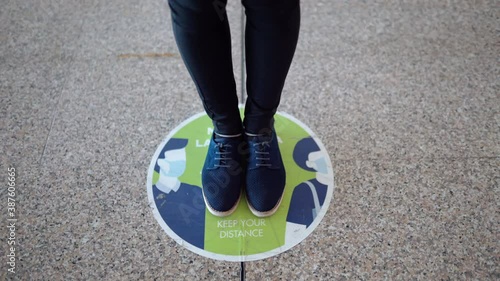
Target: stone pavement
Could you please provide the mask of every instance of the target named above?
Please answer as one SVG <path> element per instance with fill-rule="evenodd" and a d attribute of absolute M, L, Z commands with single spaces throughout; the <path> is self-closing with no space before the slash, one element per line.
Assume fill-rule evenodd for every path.
<path fill-rule="evenodd" d="M 500 144 L 499 29 L 500 7 L 495 0 L 429 0 L 371 1 L 303 0 L 301 31 L 296 55 L 284 90 L 279 110 L 297 117 L 317 133 L 329 151 L 336 177 L 334 197 L 326 217 L 311 236 L 294 248 L 270 259 L 246 263 L 246 280 L 496 280 L 500 279 L 499 256 Z M 15 167 L 17 188 L 16 274 L 7 274 L 8 228 L 1 227 L 1 277 L 14 280 L 239 280 L 240 264 L 210 260 L 185 250 L 166 235 L 149 210 L 145 186 L 148 164 L 158 144 L 180 122 L 203 109 L 174 43 L 167 1 L 98 0 L 3 0 L 0 11 L 0 99 L 2 154 L 1 225 L 7 225 L 7 167 Z M 240 82 L 240 2 L 229 1 L 236 78 Z"/>

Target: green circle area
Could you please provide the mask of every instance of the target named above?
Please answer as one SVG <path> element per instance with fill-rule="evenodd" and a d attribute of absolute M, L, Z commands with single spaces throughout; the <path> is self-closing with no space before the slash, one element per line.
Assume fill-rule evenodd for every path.
<path fill-rule="evenodd" d="M 150 205 L 156 218 L 167 234 L 183 246 L 196 253 L 206 257 L 229 261 L 246 261 L 262 259 L 278 254 L 298 244 L 314 230 L 326 213 L 333 194 L 334 183 L 332 166 L 327 152 L 321 142 L 304 124 L 287 114 L 278 112 L 275 116 L 275 128 L 281 153 L 287 174 L 285 192 L 280 207 L 274 215 L 266 218 L 258 218 L 251 213 L 246 203 L 244 192 L 236 211 L 229 216 L 221 218 L 213 215 L 204 208 L 198 194 L 201 190 L 201 172 L 213 130 L 212 122 L 205 113 L 200 113 L 188 119 L 171 132 L 158 148 L 153 158 L 148 172 L 147 187 Z M 166 148 L 173 140 L 182 140 L 185 144 L 170 155 L 176 155 L 176 161 L 171 161 L 168 168 L 160 168 L 158 163 L 169 157 Z M 171 212 L 178 212 L 177 218 L 169 218 Z M 161 187 L 165 185 L 173 187 L 172 191 Z M 171 176 L 173 170 L 177 171 L 176 177 Z M 180 206 L 185 209 L 179 212 Z M 166 169 L 171 171 L 160 171 Z"/>

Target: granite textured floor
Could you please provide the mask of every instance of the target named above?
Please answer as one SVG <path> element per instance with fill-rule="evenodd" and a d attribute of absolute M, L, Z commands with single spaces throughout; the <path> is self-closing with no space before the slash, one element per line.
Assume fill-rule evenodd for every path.
<path fill-rule="evenodd" d="M 334 197 L 326 217 L 313 234 L 295 248 L 267 260 L 246 263 L 246 280 L 500 280 L 500 78 L 499 57 L 500 6 L 496 0 L 335 1 L 329 0 L 303 0 L 300 41 L 279 109 L 300 119 L 318 134 L 329 152 L 336 176 Z M 173 40 L 168 4 L 161 0 L 134 1 L 130 0 L 53 0 L 27 1 L 3 0 L 0 11 L 0 136 L 2 141 L 1 168 L 3 181 L 0 214 L 3 226 L 7 220 L 7 167 L 17 168 L 17 226 L 18 258 L 15 276 L 7 273 L 7 227 L 0 228 L 1 261 L 0 277 L 15 280 L 239 280 L 240 264 L 212 260 L 192 254 L 169 238 L 155 220 L 148 206 L 145 184 L 148 164 L 156 148 L 168 132 L 188 117 L 203 110 Z M 229 1 L 236 75 L 240 82 L 240 2 Z"/>

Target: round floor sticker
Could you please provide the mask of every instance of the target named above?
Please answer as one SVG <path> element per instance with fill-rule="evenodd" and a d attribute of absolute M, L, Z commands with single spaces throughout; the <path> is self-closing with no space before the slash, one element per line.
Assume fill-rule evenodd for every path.
<path fill-rule="evenodd" d="M 147 179 L 147 187 L 149 203 L 157 220 L 168 235 L 179 244 L 196 253 L 209 258 L 228 261 L 251 261 L 266 258 L 284 252 L 304 240 L 318 225 L 327 211 L 334 190 L 334 174 L 328 154 L 320 140 L 302 123 L 286 113 L 276 113 L 275 118 L 275 127 L 281 152 L 287 175 L 285 192 L 280 207 L 274 215 L 264 218 L 255 217 L 248 208 L 244 194 L 236 211 L 229 216 L 221 218 L 213 215 L 206 209 L 202 195 L 201 182 L 201 172 L 213 129 L 211 121 L 205 113 L 200 113 L 185 121 L 172 131 L 158 148 L 154 155 L 149 168 Z"/>

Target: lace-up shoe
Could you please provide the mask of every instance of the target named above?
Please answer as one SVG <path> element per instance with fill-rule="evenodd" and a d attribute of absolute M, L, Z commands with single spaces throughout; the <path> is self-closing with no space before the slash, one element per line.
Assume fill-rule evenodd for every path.
<path fill-rule="evenodd" d="M 248 165 L 246 171 L 246 191 L 247 203 L 252 213 L 259 217 L 265 217 L 274 214 L 277 210 L 281 202 L 285 187 L 286 174 L 279 148 L 276 134 L 274 130 L 270 134 L 266 135 L 249 136 L 247 133 L 247 139 L 249 154 Z"/>
<path fill-rule="evenodd" d="M 240 152 L 243 141 L 243 136 L 225 138 L 217 136 L 214 134 L 209 145 L 207 154 L 202 172 L 202 187 L 204 200 L 208 210 L 214 215 L 219 217 L 228 216 L 236 210 L 241 194 L 241 189 L 244 182 L 244 171 L 241 166 L 242 156 Z"/>

